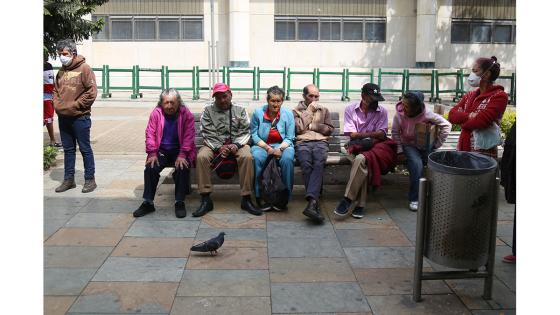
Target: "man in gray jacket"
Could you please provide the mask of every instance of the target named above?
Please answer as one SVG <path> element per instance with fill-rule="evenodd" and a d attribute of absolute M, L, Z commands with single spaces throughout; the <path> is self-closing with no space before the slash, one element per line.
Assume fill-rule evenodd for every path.
<path fill-rule="evenodd" d="M 218 155 L 224 158 L 233 155 L 237 162 L 242 197 L 241 208 L 254 215 L 262 215 L 262 210 L 254 206 L 251 200 L 251 193 L 253 185 L 254 173 L 253 159 L 248 142 L 250 138 L 250 121 L 246 109 L 231 102 L 232 94 L 229 86 L 224 83 L 217 83 L 213 89 L 214 102 L 206 106 L 200 119 L 202 136 L 204 145 L 198 150 L 196 168 L 199 194 L 201 194 L 201 203 L 198 209 L 193 213 L 193 217 L 200 217 L 213 210 L 213 203 L 210 197 L 212 190 L 211 176 L 212 162 Z"/>

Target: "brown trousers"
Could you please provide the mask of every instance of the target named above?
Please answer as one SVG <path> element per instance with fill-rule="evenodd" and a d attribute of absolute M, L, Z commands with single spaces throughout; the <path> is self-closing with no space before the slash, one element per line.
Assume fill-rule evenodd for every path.
<path fill-rule="evenodd" d="M 349 154 L 349 158 L 352 162 L 349 180 L 346 186 L 345 193 L 345 197 L 353 201 L 358 200 L 357 206 L 361 207 L 365 207 L 366 203 L 367 196 L 368 182 L 368 176 L 367 161 L 364 155 L 360 154 L 356 156 Z"/>
<path fill-rule="evenodd" d="M 250 195 L 252 190 L 253 184 L 254 172 L 253 159 L 249 145 L 245 145 L 239 149 L 236 154 L 236 158 L 238 165 L 238 171 L 240 182 L 241 196 Z M 214 157 L 213 151 L 208 146 L 203 146 L 198 150 L 197 159 L 196 170 L 198 186 L 198 190 L 200 194 L 208 193 L 212 192 L 211 174 L 212 170 L 210 164 Z"/>

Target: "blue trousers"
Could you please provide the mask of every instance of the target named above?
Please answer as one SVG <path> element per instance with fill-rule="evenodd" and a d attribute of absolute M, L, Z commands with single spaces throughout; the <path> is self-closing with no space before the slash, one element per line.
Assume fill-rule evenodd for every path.
<path fill-rule="evenodd" d="M 324 141 L 307 141 L 296 145 L 296 152 L 297 158 L 300 164 L 306 190 L 306 198 L 311 198 L 318 200 L 320 195 L 323 178 L 324 169 L 328 154 L 328 143 Z"/>
<path fill-rule="evenodd" d="M 405 155 L 407 159 L 407 167 L 410 173 L 409 178 L 409 190 L 408 197 L 409 201 L 418 201 L 419 189 L 419 179 L 421 178 L 424 166 L 427 162 L 427 157 L 429 152 L 419 149 L 414 146 L 408 145 L 403 145 L 403 150 Z"/>
<path fill-rule="evenodd" d="M 76 143 L 78 144 L 83 160 L 85 172 L 84 176 L 86 180 L 90 179 L 94 179 L 95 167 L 94 157 L 90 142 L 90 138 L 91 120 L 89 115 L 85 115 L 80 117 L 67 117 L 59 115 L 58 118 L 60 135 L 62 144 L 64 151 L 64 178 L 65 180 L 74 178 L 75 172 L 76 148 Z"/>
<path fill-rule="evenodd" d="M 293 187 L 294 167 L 294 158 L 295 152 L 293 147 L 288 147 L 283 151 L 279 161 L 280 166 L 281 170 L 283 183 L 286 185 L 289 191 L 290 197 L 292 192 Z M 253 157 L 255 170 L 255 196 L 260 199 L 260 188 L 259 179 L 262 173 L 263 167 L 268 155 L 265 150 L 256 145 L 251 147 L 251 152 Z M 271 147 L 276 148 L 281 144 L 270 144 Z"/>

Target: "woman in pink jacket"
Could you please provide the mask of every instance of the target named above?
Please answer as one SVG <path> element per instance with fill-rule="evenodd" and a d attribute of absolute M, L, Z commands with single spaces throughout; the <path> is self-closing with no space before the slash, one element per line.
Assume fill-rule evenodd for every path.
<path fill-rule="evenodd" d="M 196 157 L 195 134 L 195 124 L 193 115 L 183 102 L 177 89 L 170 88 L 161 93 L 158 104 L 151 113 L 146 130 L 146 150 L 147 156 L 144 174 L 144 191 L 143 195 L 144 201 L 133 214 L 134 217 L 140 217 L 155 211 L 154 198 L 161 171 L 168 165 L 174 165 L 175 169 L 173 176 L 175 184 L 175 217 L 182 218 L 186 216 L 186 209 L 184 201 L 186 194 L 190 192 L 190 168 L 195 167 Z"/>
<path fill-rule="evenodd" d="M 420 92 L 407 92 L 396 105 L 396 112 L 393 119 L 392 130 L 392 138 L 398 144 L 397 151 L 397 159 L 402 162 L 406 156 L 407 167 L 409 171 L 409 209 L 416 212 L 418 208 L 418 202 L 419 180 L 422 174 L 423 167 L 427 161 L 427 155 L 441 146 L 446 139 L 451 129 L 451 124 L 441 116 L 434 113 L 425 107 L 424 100 L 424 95 Z M 416 139 L 416 124 L 423 123 L 436 125 L 438 133 L 433 145 L 427 147 L 418 145 Z"/>

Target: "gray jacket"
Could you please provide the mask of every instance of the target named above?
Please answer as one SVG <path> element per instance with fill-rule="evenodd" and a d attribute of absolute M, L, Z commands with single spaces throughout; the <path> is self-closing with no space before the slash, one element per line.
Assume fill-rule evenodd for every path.
<path fill-rule="evenodd" d="M 222 110 L 213 103 L 209 103 L 205 107 L 200 119 L 201 127 L 201 134 L 203 138 L 204 144 L 213 150 L 217 150 L 224 144 L 227 139 L 231 137 L 232 142 L 240 146 L 247 144 L 250 138 L 250 122 L 249 117 L 245 108 L 232 102 L 231 111 L 232 117 L 231 132 L 230 136 L 230 114 L 229 110 Z"/>

